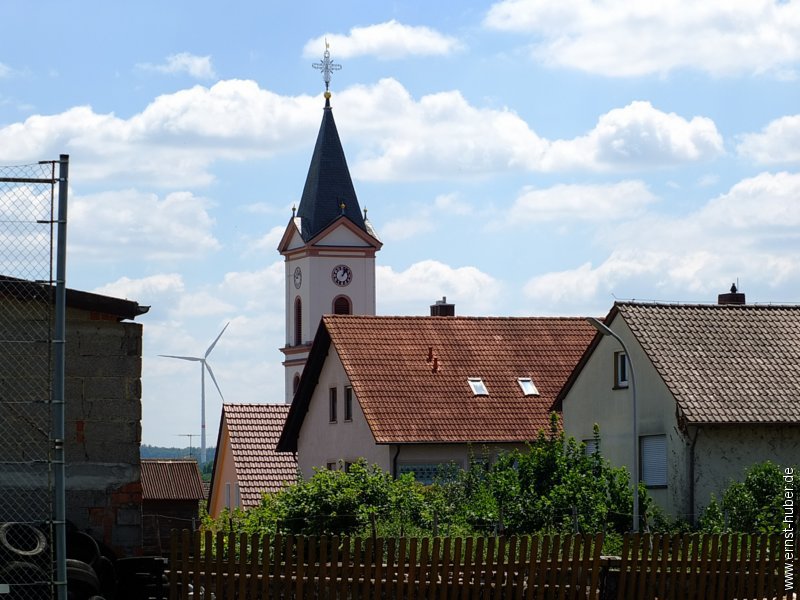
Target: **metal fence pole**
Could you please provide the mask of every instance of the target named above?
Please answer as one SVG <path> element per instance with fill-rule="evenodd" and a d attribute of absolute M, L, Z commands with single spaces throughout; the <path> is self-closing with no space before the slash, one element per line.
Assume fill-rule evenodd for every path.
<path fill-rule="evenodd" d="M 56 264 L 54 353 L 53 390 L 53 445 L 55 478 L 54 501 L 55 510 L 54 519 L 55 532 L 56 588 L 58 600 L 67 600 L 66 538 L 65 454 L 64 449 L 65 427 L 65 354 L 66 332 L 66 240 L 69 155 L 61 154 L 59 160 Z"/>

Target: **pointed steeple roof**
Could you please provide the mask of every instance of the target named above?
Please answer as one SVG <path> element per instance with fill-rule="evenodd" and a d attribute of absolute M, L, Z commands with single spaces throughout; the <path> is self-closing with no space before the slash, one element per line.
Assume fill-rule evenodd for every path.
<path fill-rule="evenodd" d="M 330 94 L 326 92 L 326 99 L 322 121 L 297 214 L 301 221 L 301 235 L 305 241 L 310 240 L 340 216 L 344 216 L 361 229 L 367 231 L 348 168 L 330 105 Z"/>

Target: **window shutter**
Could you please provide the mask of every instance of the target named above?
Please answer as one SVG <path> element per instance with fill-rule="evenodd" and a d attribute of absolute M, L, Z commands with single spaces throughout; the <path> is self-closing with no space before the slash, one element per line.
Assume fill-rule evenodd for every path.
<path fill-rule="evenodd" d="M 656 435 L 640 437 L 642 481 L 648 486 L 667 486 L 667 466 L 666 435 Z"/>

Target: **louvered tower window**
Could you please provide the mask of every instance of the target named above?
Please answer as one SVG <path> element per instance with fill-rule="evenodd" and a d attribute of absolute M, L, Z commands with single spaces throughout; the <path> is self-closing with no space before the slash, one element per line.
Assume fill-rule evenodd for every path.
<path fill-rule="evenodd" d="M 294 320 L 294 345 L 302 345 L 302 304 L 301 300 L 298 296 L 295 301 Z"/>

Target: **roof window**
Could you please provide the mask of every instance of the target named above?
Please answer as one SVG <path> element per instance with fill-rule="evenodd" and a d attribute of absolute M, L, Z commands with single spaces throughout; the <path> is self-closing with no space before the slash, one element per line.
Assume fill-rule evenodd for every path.
<path fill-rule="evenodd" d="M 488 390 L 485 384 L 481 378 L 468 378 L 468 382 L 472 391 L 474 396 L 488 396 Z"/>
<path fill-rule="evenodd" d="M 538 390 L 531 377 L 522 377 L 517 379 L 518 383 L 520 386 L 525 397 L 526 396 L 538 396 L 540 395 Z"/>

